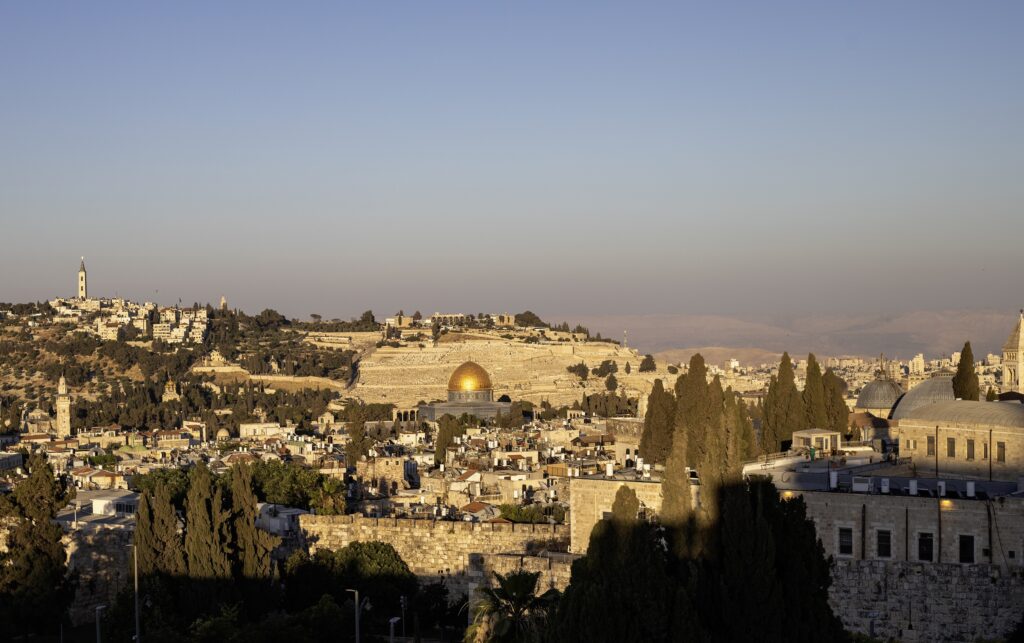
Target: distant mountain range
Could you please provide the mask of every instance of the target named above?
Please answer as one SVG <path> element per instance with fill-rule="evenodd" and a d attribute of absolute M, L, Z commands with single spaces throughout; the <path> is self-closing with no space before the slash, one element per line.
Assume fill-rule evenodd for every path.
<path fill-rule="evenodd" d="M 571 318 L 606 337 L 622 340 L 624 330 L 628 332 L 629 345 L 650 353 L 668 353 L 680 359 L 694 350 L 715 351 L 716 359 L 706 356 L 709 362 L 718 363 L 725 360 L 730 349 L 736 350 L 736 358 L 749 363 L 788 351 L 795 356 L 813 352 L 820 356 L 853 355 L 873 358 L 883 352 L 889 358 L 908 359 L 922 352 L 928 358 L 936 358 L 960 350 L 965 340 L 971 341 L 976 358 L 981 359 L 988 353 L 1001 354 L 1001 347 L 1018 321 L 1018 311 L 972 310 L 902 312 L 886 315 L 873 314 L 851 315 L 734 316 L 677 314 L 579 316 L 563 315 L 556 318 Z"/>

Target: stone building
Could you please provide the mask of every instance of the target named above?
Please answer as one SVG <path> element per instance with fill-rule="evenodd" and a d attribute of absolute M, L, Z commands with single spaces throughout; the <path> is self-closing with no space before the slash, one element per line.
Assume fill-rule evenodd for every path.
<path fill-rule="evenodd" d="M 570 479 L 569 486 L 571 524 L 569 552 L 583 554 L 587 551 L 591 532 L 596 524 L 611 513 L 615 497 L 620 487 L 628 487 L 636 493 L 642 510 L 657 514 L 661 509 L 663 497 L 661 479 L 641 478 L 621 473 L 609 476 L 603 474 L 586 477 L 574 477 Z"/>
<path fill-rule="evenodd" d="M 71 397 L 63 374 L 59 381 L 55 405 L 57 413 L 56 430 L 58 437 L 63 438 L 67 438 L 71 436 L 71 417 L 70 413 L 71 405 Z"/>
<path fill-rule="evenodd" d="M 1017 402 L 981 402 L 962 400 L 936 402 L 913 409 L 900 419 L 895 432 L 898 436 L 901 456 L 911 457 L 918 472 L 934 475 L 937 466 L 940 475 L 966 476 L 986 480 L 1000 480 L 1015 481 L 1024 473 L 1024 405 Z"/>
<path fill-rule="evenodd" d="M 1014 329 L 1003 347 L 1002 366 L 1002 393 L 1011 392 L 1024 393 L 1024 331 L 1024 308 L 1020 313 L 1020 317 Z"/>

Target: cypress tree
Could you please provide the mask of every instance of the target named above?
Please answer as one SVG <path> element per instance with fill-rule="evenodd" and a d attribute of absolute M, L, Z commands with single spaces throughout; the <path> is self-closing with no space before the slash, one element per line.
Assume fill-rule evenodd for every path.
<path fill-rule="evenodd" d="M 552 640 L 572 642 L 665 641 L 675 639 L 669 630 L 671 603 L 673 590 L 669 576 L 670 562 L 660 542 L 661 537 L 656 526 L 637 519 L 638 501 L 634 492 L 623 484 L 616 494 L 611 520 L 600 520 L 591 533 L 587 555 L 573 562 L 571 580 L 559 605 Z"/>
<path fill-rule="evenodd" d="M 994 389 L 990 386 L 987 391 L 986 396 L 986 401 L 997 401 L 998 397 Z"/>
<path fill-rule="evenodd" d="M 271 575 L 272 568 L 271 552 L 280 543 L 279 539 L 256 527 L 258 512 L 257 499 L 253 491 L 253 470 L 247 465 L 238 465 L 232 472 L 232 482 L 231 486 L 233 515 L 232 519 L 234 538 L 237 548 L 236 575 L 245 578 L 265 578 Z"/>
<path fill-rule="evenodd" d="M 793 366 L 788 353 L 784 353 L 780 363 L 778 375 L 771 380 L 765 402 L 763 426 L 762 452 L 770 452 L 781 448 L 782 443 L 791 440 L 793 431 L 806 428 L 806 415 L 800 393 L 796 386 Z"/>
<path fill-rule="evenodd" d="M 671 448 L 675 416 L 676 401 L 672 392 L 665 390 L 662 380 L 656 378 L 651 394 L 649 395 L 639 449 L 645 460 L 652 463 L 663 464 L 667 461 Z"/>
<path fill-rule="evenodd" d="M 689 476 L 687 470 L 688 437 L 687 432 L 677 425 L 672 438 L 670 454 L 666 463 L 663 481 L 663 499 L 661 515 L 662 523 L 669 527 L 681 529 L 685 522 L 691 517 L 692 505 Z"/>
<path fill-rule="evenodd" d="M 178 520 L 171 499 L 171 493 L 166 483 L 159 481 L 155 487 L 155 493 L 145 490 L 140 498 L 137 521 L 134 536 L 138 552 L 140 575 L 163 574 L 171 576 L 180 576 L 185 574 L 186 568 L 180 535 L 178 529 Z"/>
<path fill-rule="evenodd" d="M 959 399 L 978 401 L 980 393 L 979 381 L 976 373 L 974 369 L 974 358 L 970 342 L 968 340 L 963 347 L 956 373 L 953 378 L 952 383 L 955 397 Z"/>
<path fill-rule="evenodd" d="M 438 427 L 437 436 L 434 442 L 435 456 L 435 464 L 441 464 L 445 462 L 446 449 L 454 442 L 454 438 L 465 434 L 465 428 L 460 423 L 457 418 L 450 414 L 444 414 L 438 421 Z"/>
<path fill-rule="evenodd" d="M 827 423 L 825 428 L 845 434 L 849 426 L 849 410 L 845 402 L 844 395 L 845 384 L 841 378 L 834 373 L 832 369 L 828 369 L 823 378 Z"/>
<path fill-rule="evenodd" d="M 365 433 L 365 412 L 361 404 L 356 403 L 347 408 L 349 417 L 347 431 L 349 440 L 346 445 L 346 465 L 354 467 L 356 462 L 363 456 L 367 455 L 373 441 Z"/>
<path fill-rule="evenodd" d="M 221 579 L 230 577 L 231 568 L 230 559 L 232 552 L 229 537 L 230 530 L 229 513 L 224 507 L 222 490 L 216 486 L 206 465 L 200 464 L 192 469 L 189 475 L 189 487 L 186 498 L 186 532 L 184 542 L 189 577 L 196 579 Z"/>
<path fill-rule="evenodd" d="M 150 495 L 149 491 L 143 491 L 139 499 L 134 537 L 139 573 L 143 575 L 149 575 L 158 572 L 157 559 L 158 550 L 153 529 L 153 513 L 150 506 Z"/>
<path fill-rule="evenodd" d="M 677 400 L 675 428 L 673 435 L 674 440 L 681 430 L 687 434 L 686 465 L 696 469 L 700 457 L 706 452 L 706 425 L 710 416 L 710 393 L 706 377 L 707 369 L 703 357 L 698 353 L 691 357 L 688 373 L 676 380 L 676 396 Z"/>
<path fill-rule="evenodd" d="M 811 428 L 826 428 L 829 422 L 823 377 L 819 364 L 814 354 L 809 353 L 805 387 L 802 395 L 802 399 L 805 409 L 807 426 Z"/>

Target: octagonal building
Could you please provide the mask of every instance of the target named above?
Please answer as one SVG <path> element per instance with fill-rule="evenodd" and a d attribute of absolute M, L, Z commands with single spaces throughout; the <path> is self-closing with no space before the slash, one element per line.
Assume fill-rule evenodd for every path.
<path fill-rule="evenodd" d="M 435 421 L 447 413 L 457 417 L 467 414 L 482 419 L 492 419 L 500 413 L 507 413 L 511 404 L 507 402 L 495 402 L 493 398 L 493 384 L 487 371 L 480 365 L 472 361 L 467 361 L 457 367 L 450 376 L 447 388 L 447 401 L 420 405 L 418 415 L 420 419 L 427 421 Z"/>

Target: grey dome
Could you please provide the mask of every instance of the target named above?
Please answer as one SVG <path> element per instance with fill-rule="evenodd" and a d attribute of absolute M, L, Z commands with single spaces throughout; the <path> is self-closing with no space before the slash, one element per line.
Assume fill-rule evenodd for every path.
<path fill-rule="evenodd" d="M 935 376 L 923 382 L 906 393 L 898 403 L 891 416 L 895 420 L 912 417 L 915 409 L 938 402 L 955 400 L 951 377 L 945 374 Z"/>
<path fill-rule="evenodd" d="M 920 421 L 929 424 L 942 424 L 946 426 L 990 426 L 1024 428 L 1024 405 L 1017 402 L 990 402 L 956 400 L 937 402 L 918 407 L 908 413 L 904 419 L 909 423 Z"/>
<path fill-rule="evenodd" d="M 856 407 L 860 409 L 891 409 L 904 393 L 903 389 L 894 381 L 884 378 L 878 378 L 867 384 L 862 390 L 856 402 Z"/>

